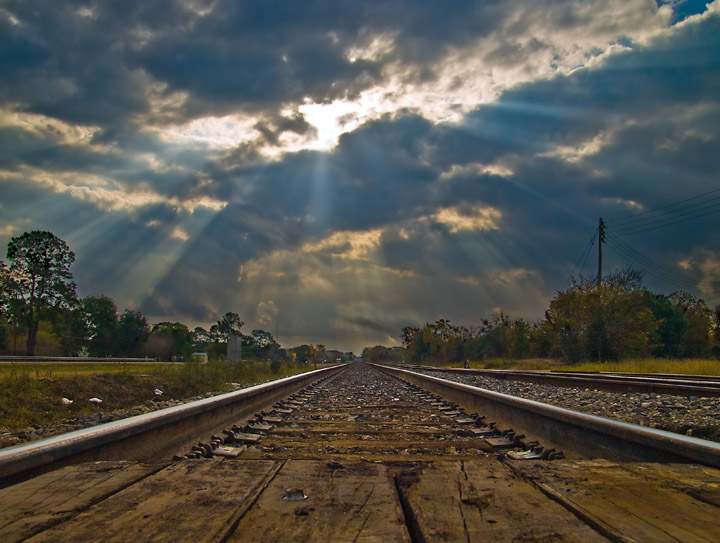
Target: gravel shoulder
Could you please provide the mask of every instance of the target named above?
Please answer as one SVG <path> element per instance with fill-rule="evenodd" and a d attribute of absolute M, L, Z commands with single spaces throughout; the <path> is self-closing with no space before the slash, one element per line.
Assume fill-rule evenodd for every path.
<path fill-rule="evenodd" d="M 568 409 L 611 419 L 714 441 L 720 443 L 720 398 L 689 396 L 649 393 L 617 393 L 572 387 L 559 387 L 543 384 L 531 384 L 477 375 L 464 375 L 428 370 L 414 370 L 429 375 L 548 404 Z"/>

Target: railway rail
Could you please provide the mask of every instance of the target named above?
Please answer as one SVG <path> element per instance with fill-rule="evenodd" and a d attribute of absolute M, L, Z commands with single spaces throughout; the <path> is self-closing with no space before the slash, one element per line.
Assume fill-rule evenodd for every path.
<path fill-rule="evenodd" d="M 585 428 L 584 438 L 572 438 L 572 427 L 589 422 L 584 417 L 440 379 L 396 368 L 351 364 L 305 375 L 305 379 L 254 392 L 254 400 L 240 395 L 222 401 L 246 404 L 195 430 L 192 442 L 186 437 L 169 444 L 157 434 L 139 453 L 127 445 L 108 456 L 99 448 L 92 463 L 76 456 L 61 467 L 0 489 L 0 533 L 6 542 L 81 541 L 335 541 L 427 542 L 432 541 L 717 541 L 720 536 L 720 469 L 720 445 L 689 439 L 670 446 L 653 443 L 598 446 L 602 439 L 588 437 L 608 428 Z M 622 433 L 604 441 L 620 443 L 634 428 L 624 424 Z M 518 415 L 522 407 L 535 414 Z"/>
<path fill-rule="evenodd" d="M 294 376 L 197 401 L 48 438 L 0 450 L 0 488 L 40 473 L 56 469 L 65 465 L 88 461 L 119 460 L 142 462 L 170 456 L 177 450 L 194 442 L 201 433 L 215 430 L 221 426 L 251 415 L 254 411 L 296 391 L 306 385 L 340 371 L 341 367 L 331 367 Z"/>
<path fill-rule="evenodd" d="M 174 362 L 162 362 L 155 358 L 131 358 L 127 357 L 123 358 L 105 357 L 67 357 L 45 356 L 22 356 L 0 355 L 0 364 L 10 364 L 28 365 L 37 364 L 87 364 L 91 363 L 110 364 L 171 364 Z"/>
<path fill-rule="evenodd" d="M 720 397 L 720 377 L 711 376 L 664 374 L 609 373 L 603 372 L 565 372 L 553 370 L 501 370 L 454 368 L 443 368 L 428 366 L 402 366 L 412 370 L 430 371 L 449 374 L 477 375 L 504 380 L 509 380 L 569 387 L 576 387 L 627 393 L 659 393 L 690 396 Z"/>

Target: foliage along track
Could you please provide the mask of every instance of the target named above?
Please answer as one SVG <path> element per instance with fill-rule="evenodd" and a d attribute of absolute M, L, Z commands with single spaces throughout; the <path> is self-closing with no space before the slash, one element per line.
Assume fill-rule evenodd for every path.
<path fill-rule="evenodd" d="M 568 460 L 558 451 L 549 451 L 506 428 L 365 365 L 352 363 L 344 371 L 294 394 L 269 409 L 205 439 L 166 465 L 150 465 L 127 462 L 104 462 L 66 467 L 0 490 L 0 532 L 6 542 L 72 542 L 96 540 L 124 542 L 131 540 L 223 542 L 260 541 L 406 542 L 437 541 L 717 541 L 720 536 L 720 470 L 691 464 L 616 463 L 603 460 Z"/>

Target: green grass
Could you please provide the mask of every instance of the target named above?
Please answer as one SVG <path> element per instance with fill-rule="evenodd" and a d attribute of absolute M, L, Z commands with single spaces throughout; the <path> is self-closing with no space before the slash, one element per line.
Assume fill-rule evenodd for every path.
<path fill-rule="evenodd" d="M 249 384 L 262 382 L 312 370 L 314 366 L 285 362 L 273 365 L 262 362 L 246 362 L 235 364 L 224 362 L 211 362 L 207 364 L 66 364 L 0 365 L 0 432 L 13 432 L 32 425 L 41 426 L 101 410 L 108 412 L 132 407 L 156 398 L 154 392 L 156 388 L 163 391 L 161 399 L 187 399 L 210 392 L 220 392 L 232 389 L 235 384 Z M 101 398 L 103 402 L 99 408 L 87 400 L 94 397 Z M 60 402 L 63 397 L 73 400 L 73 405 L 65 406 Z"/>

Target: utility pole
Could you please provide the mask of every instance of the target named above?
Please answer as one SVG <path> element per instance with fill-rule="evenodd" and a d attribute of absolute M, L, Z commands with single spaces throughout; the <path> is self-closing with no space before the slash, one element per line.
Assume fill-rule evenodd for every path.
<path fill-rule="evenodd" d="M 599 219 L 598 234 L 598 269 L 596 281 L 596 287 L 599 288 L 601 284 L 602 276 L 602 247 L 605 240 L 605 224 L 602 218 Z"/>

